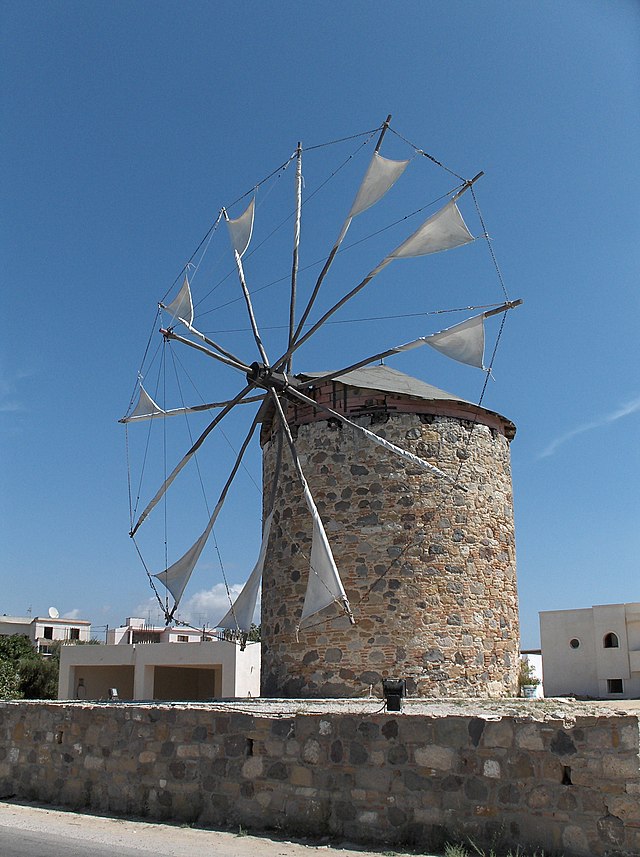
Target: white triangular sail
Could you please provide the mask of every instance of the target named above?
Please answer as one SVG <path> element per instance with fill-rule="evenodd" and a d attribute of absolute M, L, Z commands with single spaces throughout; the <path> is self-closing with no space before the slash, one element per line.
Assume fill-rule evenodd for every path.
<path fill-rule="evenodd" d="M 338 603 L 353 624 L 355 624 L 349 603 L 338 572 L 323 524 L 312 496 L 280 401 L 276 392 L 272 389 L 271 394 L 276 409 L 279 414 L 282 428 L 287 439 L 293 461 L 303 492 L 306 504 L 312 518 L 313 524 L 311 557 L 309 578 L 300 622 L 318 612 L 333 603 Z"/>
<path fill-rule="evenodd" d="M 300 622 L 336 602 L 342 607 L 350 612 L 346 595 L 326 534 L 325 530 L 314 502 L 307 486 L 304 486 L 305 497 L 313 522 L 313 528 L 309 578 Z"/>
<path fill-rule="evenodd" d="M 161 416 L 165 416 L 166 412 L 158 406 L 145 390 L 141 383 L 140 385 L 139 396 L 136 406 L 132 412 L 128 417 L 124 417 L 120 422 L 127 422 L 137 420 L 143 420 Z"/>
<path fill-rule="evenodd" d="M 235 219 L 227 219 L 227 224 L 231 241 L 233 248 L 241 259 L 249 244 L 252 234 L 254 221 L 255 203 L 255 198 L 253 198 L 244 213 L 239 217 Z"/>
<path fill-rule="evenodd" d="M 484 348 L 485 344 L 484 323 L 484 314 L 481 314 L 433 335 L 424 338 L 425 343 L 446 356 L 459 362 L 474 366 L 478 368 L 484 369 Z"/>
<path fill-rule="evenodd" d="M 249 632 L 255 612 L 265 561 L 273 515 L 273 510 L 265 521 L 262 542 L 258 558 L 252 571 L 242 590 L 236 599 L 233 605 L 216 627 Z"/>
<path fill-rule="evenodd" d="M 119 420 L 120 423 L 126 423 L 134 421 L 140 421 L 157 417 L 163 417 L 163 418 L 193 413 L 199 413 L 205 411 L 224 407 L 228 405 L 230 401 L 207 403 L 200 405 L 170 409 L 162 411 L 157 404 L 144 392 L 150 404 L 146 405 L 139 400 L 138 404 L 132 414 Z M 263 400 L 264 396 L 256 396 L 254 397 L 248 397 L 239 404 L 245 404 Z"/>
<path fill-rule="evenodd" d="M 194 313 L 192 297 L 187 276 L 186 275 L 183 284 L 177 296 L 169 305 L 163 306 L 163 309 L 171 315 L 175 319 L 185 322 L 189 325 L 193 324 Z"/>
<path fill-rule="evenodd" d="M 361 291 L 380 273 L 396 259 L 416 257 L 458 247 L 475 240 L 467 228 L 458 209 L 454 199 L 433 215 L 417 230 L 392 252 L 385 257 L 358 285 L 345 295 L 302 335 L 297 336 L 294 344 L 276 364 L 280 364 L 299 348 L 337 311 Z M 347 219 L 342 232 L 325 266 L 324 273 L 346 233 L 351 219 Z M 302 323 L 306 318 L 313 300 L 311 299 L 296 332 L 300 334 Z M 321 282 L 320 278 L 314 290 L 313 299 Z"/>
<path fill-rule="evenodd" d="M 441 209 L 433 215 L 417 230 L 391 253 L 388 258 L 407 258 L 416 257 L 454 248 L 473 241 L 474 237 L 469 231 L 454 200 L 452 200 Z"/>
<path fill-rule="evenodd" d="M 318 294 L 320 287 L 334 260 L 350 227 L 353 218 L 368 209 L 380 200 L 400 177 L 410 161 L 397 161 L 383 158 L 375 151 L 367 169 L 348 215 L 326 261 L 315 285 L 313 292 L 299 321 L 293 339 L 298 340 Z"/>
<path fill-rule="evenodd" d="M 181 471 L 186 465 L 201 446 L 208 435 L 223 418 L 227 415 L 234 405 L 242 400 L 246 393 L 250 390 L 250 386 L 246 386 L 235 398 L 226 403 L 222 411 L 212 420 L 192 446 L 174 468 L 172 472 L 165 480 L 152 499 L 147 505 L 139 517 L 130 534 L 133 536 L 157 504 Z"/>
<path fill-rule="evenodd" d="M 372 159 L 366 172 L 351 209 L 348 216 L 352 218 L 361 213 L 379 201 L 400 177 L 409 163 L 409 160 L 399 161 L 383 158 L 378 152 L 374 152 Z"/>
<path fill-rule="evenodd" d="M 217 624 L 215 628 L 227 628 L 233 631 L 250 631 L 258 600 L 258 594 L 262 580 L 262 573 L 269 543 L 269 536 L 273 519 L 273 511 L 264 522 L 264 530 L 257 561 L 242 590 L 234 602 L 233 606 Z"/>
<path fill-rule="evenodd" d="M 166 570 L 153 575 L 170 591 L 177 605 L 178 604 L 193 571 L 201 555 L 223 503 L 219 501 L 203 533 L 186 553 L 182 557 Z"/>
<path fill-rule="evenodd" d="M 243 456 L 257 426 L 259 419 L 258 413 L 254 418 L 248 433 L 244 440 L 230 474 L 223 488 L 217 503 L 204 531 L 191 548 L 175 563 L 165 571 L 153 575 L 162 582 L 173 595 L 176 603 L 173 610 L 175 610 L 194 568 L 198 561 L 217 518 L 223 506 L 227 493 L 240 466 Z M 204 432 L 182 462 L 187 460 L 188 456 L 194 453 L 210 429 L 220 420 L 218 416 Z M 153 506 L 158 500 L 161 495 L 159 491 L 154 500 L 147 508 L 132 531 L 132 535 Z M 177 468 L 169 479 L 176 478 Z"/>

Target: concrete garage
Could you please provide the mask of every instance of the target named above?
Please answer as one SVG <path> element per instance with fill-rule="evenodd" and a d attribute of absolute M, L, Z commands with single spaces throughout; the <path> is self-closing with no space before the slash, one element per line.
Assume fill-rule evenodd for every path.
<path fill-rule="evenodd" d="M 58 699 L 108 700 L 117 691 L 117 698 L 123 700 L 201 701 L 219 698 L 259 697 L 260 665 L 260 643 L 249 643 L 244 650 L 234 643 L 216 640 L 191 643 L 160 643 L 133 645 L 63 646 L 61 652 Z"/>

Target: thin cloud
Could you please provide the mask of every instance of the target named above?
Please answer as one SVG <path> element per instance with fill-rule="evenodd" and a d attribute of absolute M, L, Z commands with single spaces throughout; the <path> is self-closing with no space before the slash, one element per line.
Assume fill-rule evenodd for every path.
<path fill-rule="evenodd" d="M 577 436 L 586 432 L 612 424 L 618 420 L 637 412 L 640 411 L 640 396 L 629 401 L 610 413 L 597 420 L 582 424 L 555 439 L 540 453 L 539 458 L 547 457 L 555 453 L 559 446 Z"/>
<path fill-rule="evenodd" d="M 229 611 L 230 603 L 225 584 L 219 583 L 210 589 L 197 592 L 181 605 L 180 612 L 187 620 L 200 625 L 206 620 L 210 625 L 214 625 Z M 229 588 L 231 599 L 235 599 L 242 589 L 243 584 L 232 584 Z"/>
<path fill-rule="evenodd" d="M 31 377 L 32 373 L 24 369 L 16 371 L 11 375 L 5 370 L 4 366 L 0 366 L 0 413 L 13 413 L 24 410 L 24 404 L 15 398 L 15 393 L 18 382 L 25 378 Z"/>
<path fill-rule="evenodd" d="M 76 620 L 81 618 L 81 611 L 77 608 L 75 608 L 69 611 L 68 611 L 63 614 L 63 619 Z"/>

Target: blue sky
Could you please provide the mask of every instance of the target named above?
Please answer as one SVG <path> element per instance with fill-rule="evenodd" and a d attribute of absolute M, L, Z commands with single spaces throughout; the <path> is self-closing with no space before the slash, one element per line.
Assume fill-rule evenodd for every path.
<path fill-rule="evenodd" d="M 6 322 L 0 346 L 1 612 L 42 614 L 51 605 L 103 627 L 147 607 L 151 589 L 130 541 L 124 430 L 116 421 L 126 410 L 158 304 L 220 211 L 291 155 L 299 139 L 306 147 L 376 128 L 390 112 L 396 131 L 465 177 L 484 169 L 476 194 L 509 295 L 526 303 L 508 317 L 485 402 L 519 426 L 512 450 L 523 645 L 538 644 L 537 611 L 639 600 L 640 373 L 638 364 L 639 176 L 640 6 L 633 0 L 540 2 L 262 3 L 221 2 L 2 2 L 2 249 Z M 328 327 L 318 342 L 301 352 L 297 369 L 321 369 L 438 329 L 466 316 L 431 318 L 412 314 L 501 300 L 501 290 L 482 241 L 456 252 L 397 265 L 339 317 L 351 323 Z M 241 584 L 255 559 L 259 537 L 259 458 L 254 450 L 236 486 L 217 538 L 228 582 Z M 318 260 L 339 229 L 367 160 L 354 160 L 308 210 L 316 225 L 303 232 L 302 265 Z M 247 326 L 241 304 L 210 311 L 239 293 L 229 267 L 227 236 L 218 231 L 194 284 L 196 299 L 218 286 L 205 302 L 208 331 Z M 389 365 L 475 401 L 483 384 L 478 372 L 417 351 Z M 219 619 L 224 587 L 214 545 L 184 598 L 195 621 Z M 326 299 L 375 265 L 393 245 L 381 238 L 341 255 Z M 288 274 L 291 236 L 283 230 L 248 270 L 252 288 Z M 448 176 L 420 158 L 414 177 L 402 179 L 408 199 L 429 202 L 452 186 Z M 305 185 L 310 189 L 357 148 L 357 140 L 305 157 Z M 294 175 L 290 169 L 265 190 L 264 223 L 289 213 Z M 284 286 L 275 286 L 256 295 L 256 312 L 264 328 L 277 328 L 286 317 Z M 232 453 L 217 439 L 203 462 L 209 500 L 214 502 Z M 191 539 L 204 513 L 185 483 L 174 517 Z M 205 399 L 237 386 L 205 359 L 195 371 Z M 392 158 L 412 155 L 398 137 L 389 134 L 382 153 Z M 404 209 L 396 187 L 380 222 Z M 228 334 L 229 347 L 251 353 L 244 334 Z M 474 234 L 478 234 L 474 208 L 467 199 L 460 205 Z M 285 335 L 279 328 L 264 333 L 274 353 Z M 243 438 L 240 420 L 227 428 L 231 445 Z M 353 240 L 370 233 L 375 219 L 354 229 Z M 364 324 L 357 318 L 401 315 Z"/>

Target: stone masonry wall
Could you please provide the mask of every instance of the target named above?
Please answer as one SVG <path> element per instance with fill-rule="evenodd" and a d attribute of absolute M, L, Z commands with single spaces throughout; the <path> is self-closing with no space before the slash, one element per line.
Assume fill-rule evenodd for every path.
<path fill-rule="evenodd" d="M 421 703 L 407 705 L 401 714 L 382 713 L 377 702 L 353 703 L 350 710 L 333 703 L 274 705 L 272 710 L 259 701 L 252 704 L 153 705 L 15 702 L 0 703 L 0 799 L 11 797 L 98 811 L 205 825 L 280 831 L 288 835 L 334 836 L 375 845 L 412 846 L 421 851 L 441 850 L 446 842 L 472 840 L 481 847 L 516 847 L 573 857 L 636 857 L 640 852 L 639 722 L 637 714 L 586 713 L 514 704 L 502 714 L 459 702 L 457 714 L 440 714 Z"/>
<path fill-rule="evenodd" d="M 357 623 L 353 627 L 332 607 L 307 620 L 304 628 L 298 628 L 309 572 L 312 524 L 288 450 L 284 450 L 262 592 L 262 695 L 278 697 L 350 697 L 367 694 L 372 685 L 379 694 L 382 677 L 406 678 L 409 694 L 434 697 L 514 697 L 516 690 L 519 636 L 509 439 L 496 428 L 449 416 L 414 413 L 392 413 L 373 426 L 371 416 L 354 417 L 357 422 L 459 478 L 459 487 L 417 468 L 336 421 L 318 421 L 298 426 L 296 444 L 304 471 L 325 527 Z M 265 505 L 269 502 L 278 442 L 271 438 L 264 445 Z"/>

